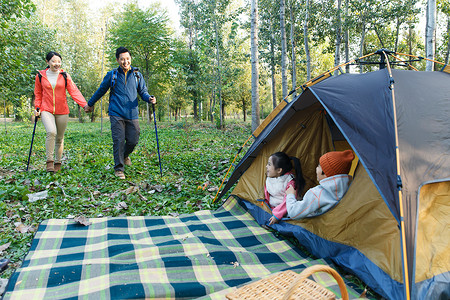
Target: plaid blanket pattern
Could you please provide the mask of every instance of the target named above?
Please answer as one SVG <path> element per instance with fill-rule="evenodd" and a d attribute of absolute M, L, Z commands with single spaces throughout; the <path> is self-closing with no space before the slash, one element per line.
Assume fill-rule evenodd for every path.
<path fill-rule="evenodd" d="M 154 299 L 168 298 L 189 299 L 202 297 L 213 298 L 223 298 L 224 293 L 232 288 L 264 277 L 275 272 L 291 269 L 300 271 L 310 265 L 323 262 L 312 261 L 298 249 L 258 225 L 251 216 L 235 199 L 231 198 L 217 211 L 199 211 L 195 213 L 178 217 L 136 217 L 92 218 L 90 226 L 84 226 L 67 219 L 50 219 L 41 223 L 33 241 L 31 248 L 22 265 L 11 277 L 4 299 Z M 339 289 L 336 283 L 325 278 L 318 282 L 338 293 Z"/>

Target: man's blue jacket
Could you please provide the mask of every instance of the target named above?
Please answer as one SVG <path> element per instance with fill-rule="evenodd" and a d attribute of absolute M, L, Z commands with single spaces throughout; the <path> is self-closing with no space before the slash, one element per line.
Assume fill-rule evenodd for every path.
<path fill-rule="evenodd" d="M 147 90 L 144 78 L 141 73 L 137 71 L 137 68 L 132 67 L 126 74 L 120 66 L 119 68 L 109 71 L 105 76 L 100 86 L 88 102 L 88 106 L 93 106 L 110 88 L 109 108 L 108 108 L 110 116 L 115 116 L 130 120 L 139 118 L 138 105 L 138 94 L 140 95 L 141 99 L 149 103 L 150 95 Z M 112 88 L 112 78 L 115 70 L 116 70 L 116 76 L 114 85 Z"/>

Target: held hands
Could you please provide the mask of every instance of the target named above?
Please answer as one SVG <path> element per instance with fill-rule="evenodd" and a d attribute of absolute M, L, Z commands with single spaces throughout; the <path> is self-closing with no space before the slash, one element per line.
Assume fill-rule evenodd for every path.
<path fill-rule="evenodd" d="M 156 100 L 155 96 L 151 95 L 149 99 L 152 104 L 156 104 Z"/>
<path fill-rule="evenodd" d="M 92 107 L 87 104 L 83 107 L 83 108 L 86 113 L 92 112 L 94 109 L 92 105 Z"/>
<path fill-rule="evenodd" d="M 40 111 L 37 109 L 35 109 L 34 113 L 35 117 L 40 117 Z"/>

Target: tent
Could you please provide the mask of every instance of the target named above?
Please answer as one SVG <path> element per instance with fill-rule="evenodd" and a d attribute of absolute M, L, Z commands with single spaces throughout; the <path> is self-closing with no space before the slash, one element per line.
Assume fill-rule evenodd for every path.
<path fill-rule="evenodd" d="M 254 133 L 255 140 L 237 165 L 221 193 L 220 198 L 238 182 L 231 192 L 232 196 L 245 200 L 252 214 L 260 224 L 268 224 L 269 209 L 260 205 L 257 199 L 263 198 L 264 175 L 267 159 L 274 152 L 283 151 L 300 159 L 307 186 L 305 190 L 317 184 L 315 172 L 319 157 L 326 152 L 334 150 L 352 149 L 357 157 L 351 172 L 354 177 L 349 189 L 338 205 L 326 213 L 317 217 L 300 220 L 285 219 L 272 227 L 282 233 L 294 236 L 315 256 L 332 260 L 343 268 L 357 276 L 378 293 L 387 299 L 450 299 L 450 75 L 446 72 L 426 72 L 392 69 L 387 68 L 364 74 L 343 74 L 328 78 L 308 87 L 291 102 L 283 101 L 266 119 Z"/>

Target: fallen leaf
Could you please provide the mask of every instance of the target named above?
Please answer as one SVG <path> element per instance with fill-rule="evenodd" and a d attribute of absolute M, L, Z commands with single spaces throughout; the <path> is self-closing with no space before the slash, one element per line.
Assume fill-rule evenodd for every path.
<path fill-rule="evenodd" d="M 24 224 L 21 222 L 16 222 L 13 224 L 17 227 L 15 229 L 21 233 L 23 233 L 34 232 L 34 228 L 32 226 L 28 226 Z"/>
<path fill-rule="evenodd" d="M 117 210 L 126 209 L 124 210 L 128 209 L 128 205 L 123 201 L 119 202 L 115 207 Z"/>
<path fill-rule="evenodd" d="M 157 185 L 153 186 L 153 187 L 156 191 L 160 193 L 161 192 L 163 191 L 163 186 L 161 185 Z"/>
<path fill-rule="evenodd" d="M 0 246 L 0 253 L 9 248 L 9 247 L 11 243 L 12 242 L 9 242 Z"/>
<path fill-rule="evenodd" d="M 89 221 L 88 221 L 86 217 L 81 215 L 76 217 L 75 216 L 74 221 L 82 225 L 87 226 L 91 225 L 93 223 Z"/>
<path fill-rule="evenodd" d="M 132 186 L 130 187 L 125 191 L 126 195 L 128 195 L 135 192 L 139 190 L 140 189 L 136 186 Z"/>
<path fill-rule="evenodd" d="M 31 194 L 27 194 L 29 202 L 31 202 L 31 203 L 36 201 L 46 199 L 48 196 L 48 191 L 46 190 L 43 191 Z"/>
<path fill-rule="evenodd" d="M 214 192 L 219 190 L 217 186 L 214 186 L 209 188 L 206 190 L 209 192 Z"/>

